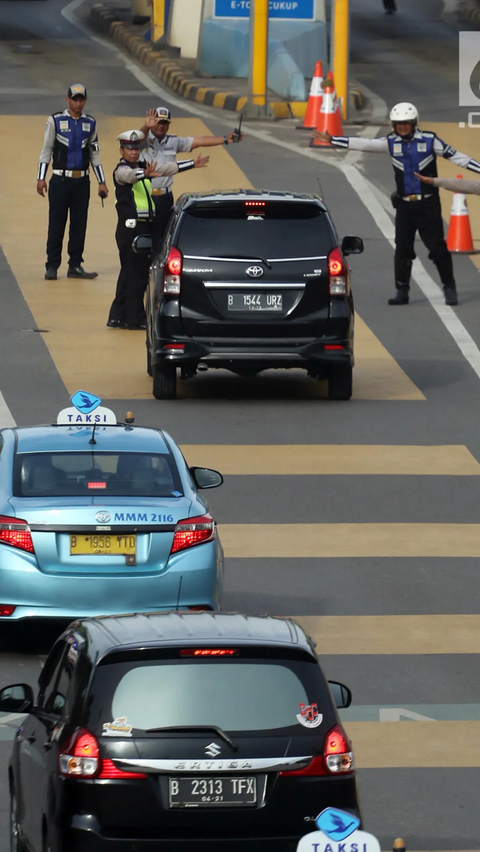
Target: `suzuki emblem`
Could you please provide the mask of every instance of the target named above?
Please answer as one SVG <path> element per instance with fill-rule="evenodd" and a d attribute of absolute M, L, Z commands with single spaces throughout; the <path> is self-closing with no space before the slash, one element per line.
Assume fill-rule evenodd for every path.
<path fill-rule="evenodd" d="M 210 756 L 212 757 L 216 757 L 221 753 L 221 749 L 219 745 L 214 742 L 211 743 L 205 747 L 205 753 Z"/>
<path fill-rule="evenodd" d="M 111 514 L 105 511 L 100 511 L 95 515 L 95 519 L 98 523 L 103 524 L 110 522 L 111 518 Z"/>
<path fill-rule="evenodd" d="M 256 278 L 260 277 L 264 274 L 264 270 L 260 267 L 256 265 L 252 266 L 251 266 L 246 269 L 246 273 L 250 276 Z"/>

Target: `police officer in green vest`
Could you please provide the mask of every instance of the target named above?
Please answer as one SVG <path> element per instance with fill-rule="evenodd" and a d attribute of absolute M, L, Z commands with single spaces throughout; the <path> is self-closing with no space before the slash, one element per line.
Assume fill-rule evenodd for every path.
<path fill-rule="evenodd" d="M 140 146 L 145 137 L 141 130 L 128 130 L 118 136 L 121 158 L 113 174 L 116 196 L 116 206 L 118 221 L 115 235 L 120 257 L 120 271 L 117 283 L 115 298 L 111 306 L 107 326 L 111 328 L 136 329 L 145 329 L 144 295 L 148 282 L 150 259 L 148 255 L 134 253 L 132 246 L 134 238 L 139 235 L 151 235 L 155 213 L 155 209 L 151 193 L 151 178 L 169 176 L 178 172 L 206 166 L 210 157 L 198 155 L 196 159 L 162 164 L 140 160 Z"/>

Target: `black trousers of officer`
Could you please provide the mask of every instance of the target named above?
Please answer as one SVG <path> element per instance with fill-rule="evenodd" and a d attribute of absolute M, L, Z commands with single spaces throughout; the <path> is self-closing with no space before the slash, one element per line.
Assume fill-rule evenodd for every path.
<path fill-rule="evenodd" d="M 58 269 L 61 262 L 63 241 L 68 215 L 70 213 L 69 239 L 68 244 L 69 266 L 73 268 L 82 265 L 87 223 L 87 219 L 90 194 L 90 181 L 88 175 L 80 178 L 71 178 L 52 175 L 49 185 L 48 193 L 49 203 L 49 219 L 47 243 L 47 265 Z"/>
<path fill-rule="evenodd" d="M 127 228 L 123 220 L 118 222 L 115 235 L 120 257 L 120 272 L 118 277 L 115 298 L 110 308 L 109 319 L 123 323 L 132 328 L 139 327 L 145 320 L 144 296 L 148 283 L 150 260 L 150 254 L 138 254 L 133 251 L 132 244 L 135 237 L 142 234 L 152 235 L 152 225 L 147 221 L 138 220 L 135 228 Z"/>
<path fill-rule="evenodd" d="M 169 191 L 163 195 L 152 195 L 155 206 L 155 219 L 153 225 L 153 246 L 152 251 L 154 255 L 158 254 L 161 250 L 165 231 L 173 206 L 174 201 L 172 193 Z"/>
<path fill-rule="evenodd" d="M 436 266 L 444 288 L 456 288 L 454 276 L 452 259 L 444 238 L 444 230 L 439 195 L 433 195 L 418 201 L 404 201 L 400 198 L 396 209 L 395 232 L 395 240 L 396 246 L 394 263 L 395 273 L 395 280 L 397 289 L 409 289 L 412 263 L 416 256 L 414 249 L 415 236 L 417 231 L 424 244 L 429 252 L 429 259 L 433 261 Z"/>

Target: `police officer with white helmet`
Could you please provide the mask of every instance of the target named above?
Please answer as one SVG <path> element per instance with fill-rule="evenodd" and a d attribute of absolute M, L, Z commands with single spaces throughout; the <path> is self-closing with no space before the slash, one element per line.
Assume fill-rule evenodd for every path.
<path fill-rule="evenodd" d="M 173 175 L 179 172 L 206 166 L 209 158 L 200 155 L 194 160 L 166 163 L 161 165 L 141 159 L 141 145 L 145 138 L 144 132 L 135 129 L 122 132 L 117 138 L 120 143 L 120 152 L 121 158 L 113 173 L 116 197 L 116 206 L 118 221 L 115 235 L 120 257 L 120 271 L 117 283 L 115 298 L 111 306 L 107 326 L 111 328 L 145 329 L 144 294 L 148 283 L 149 265 L 149 255 L 135 253 L 132 245 L 135 237 L 142 234 L 151 235 L 155 214 L 155 207 L 152 199 L 151 182 L 153 178 Z"/>
<path fill-rule="evenodd" d="M 480 173 L 480 162 L 456 150 L 442 140 L 434 132 L 418 130 L 418 111 L 412 103 L 403 102 L 395 105 L 390 112 L 392 131 L 388 136 L 375 139 L 333 136 L 328 133 L 313 132 L 314 139 L 329 142 L 335 147 L 352 150 L 390 154 L 394 170 L 397 190 L 392 196 L 392 203 L 396 210 L 395 229 L 395 256 L 394 260 L 396 295 L 388 301 L 389 305 L 408 305 L 412 263 L 415 258 L 414 241 L 417 230 L 429 253 L 429 258 L 435 263 L 444 289 L 446 305 L 458 305 L 458 300 L 452 260 L 445 241 L 438 187 L 421 181 L 422 177 L 437 177 L 436 157 L 441 156 L 457 165 Z"/>

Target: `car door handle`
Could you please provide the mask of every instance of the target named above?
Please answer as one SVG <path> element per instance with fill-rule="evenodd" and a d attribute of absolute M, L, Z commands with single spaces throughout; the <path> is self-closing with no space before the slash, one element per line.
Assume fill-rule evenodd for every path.
<path fill-rule="evenodd" d="M 36 741 L 36 737 L 33 735 L 31 735 L 26 738 L 29 743 L 32 744 Z"/>
<path fill-rule="evenodd" d="M 47 741 L 43 745 L 45 751 L 48 751 L 52 749 L 53 745 L 52 743 Z"/>

